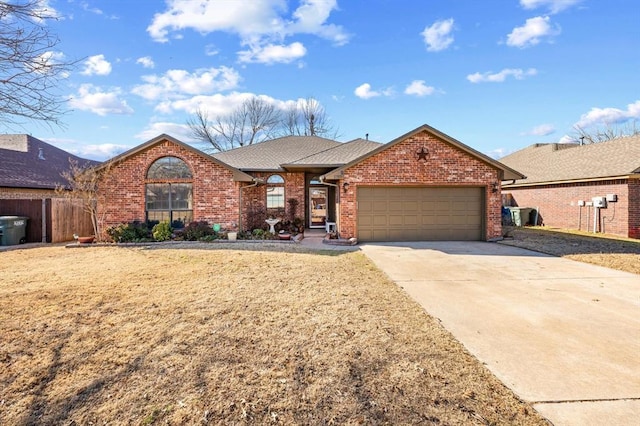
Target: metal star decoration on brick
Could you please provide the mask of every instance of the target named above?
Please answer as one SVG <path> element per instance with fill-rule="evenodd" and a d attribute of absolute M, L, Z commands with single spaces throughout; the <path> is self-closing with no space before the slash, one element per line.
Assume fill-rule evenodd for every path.
<path fill-rule="evenodd" d="M 423 146 L 420 151 L 417 152 L 418 160 L 418 161 L 422 160 L 426 161 L 429 153 Z"/>

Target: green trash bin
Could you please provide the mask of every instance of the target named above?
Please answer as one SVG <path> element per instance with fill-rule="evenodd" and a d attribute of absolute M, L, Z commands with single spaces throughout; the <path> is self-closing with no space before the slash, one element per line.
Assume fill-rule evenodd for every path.
<path fill-rule="evenodd" d="M 524 226 L 531 223 L 530 216 L 532 210 L 535 210 L 531 208 L 510 207 L 511 216 L 513 224 L 514 225 L 519 227 Z"/>
<path fill-rule="evenodd" d="M 0 216 L 0 245 L 4 246 L 22 244 L 26 243 L 26 228 L 28 217 L 20 216 Z"/>

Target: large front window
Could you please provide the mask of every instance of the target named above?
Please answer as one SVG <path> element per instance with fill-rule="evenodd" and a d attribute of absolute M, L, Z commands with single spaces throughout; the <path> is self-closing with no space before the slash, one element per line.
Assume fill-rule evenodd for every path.
<path fill-rule="evenodd" d="M 187 164 L 182 160 L 175 157 L 162 157 L 153 163 L 149 168 L 147 174 L 146 195 L 146 207 L 147 221 L 154 223 L 166 221 L 172 224 L 174 228 L 182 227 L 193 220 L 193 185 L 190 181 L 193 177 Z"/>

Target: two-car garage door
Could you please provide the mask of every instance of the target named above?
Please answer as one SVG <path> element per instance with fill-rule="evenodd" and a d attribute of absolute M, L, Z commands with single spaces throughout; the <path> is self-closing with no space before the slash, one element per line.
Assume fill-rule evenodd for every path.
<path fill-rule="evenodd" d="M 482 240 L 484 225 L 484 204 L 483 189 L 475 187 L 359 187 L 357 191 L 357 233 L 359 241 L 373 241 L 468 240 Z"/>

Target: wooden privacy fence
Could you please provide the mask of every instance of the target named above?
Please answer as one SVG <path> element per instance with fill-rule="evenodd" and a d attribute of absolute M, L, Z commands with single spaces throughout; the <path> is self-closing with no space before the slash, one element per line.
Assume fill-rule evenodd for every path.
<path fill-rule="evenodd" d="M 27 242 L 45 242 L 52 243 L 72 241 L 74 233 L 83 236 L 93 235 L 93 228 L 91 222 L 90 215 L 84 211 L 80 200 L 73 200 L 61 198 L 50 198 L 46 199 L 0 199 L 0 216 L 25 216 L 29 218 L 26 229 Z"/>

